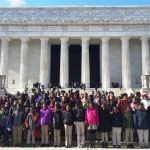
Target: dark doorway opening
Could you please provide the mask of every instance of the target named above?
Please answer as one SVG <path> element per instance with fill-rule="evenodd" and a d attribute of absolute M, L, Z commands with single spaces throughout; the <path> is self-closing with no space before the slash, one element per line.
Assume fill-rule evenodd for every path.
<path fill-rule="evenodd" d="M 69 48 L 69 86 L 71 86 L 72 87 L 74 83 L 76 85 L 74 86 L 79 86 L 81 81 L 81 46 L 79 45 L 70 45 Z"/>
<path fill-rule="evenodd" d="M 59 82 L 60 72 L 60 45 L 51 45 L 51 80 L 50 80 L 52 85 L 55 86 L 59 86 Z"/>
<path fill-rule="evenodd" d="M 91 45 L 89 46 L 90 62 L 90 87 L 92 88 L 99 87 L 100 83 L 100 46 L 98 45 Z"/>

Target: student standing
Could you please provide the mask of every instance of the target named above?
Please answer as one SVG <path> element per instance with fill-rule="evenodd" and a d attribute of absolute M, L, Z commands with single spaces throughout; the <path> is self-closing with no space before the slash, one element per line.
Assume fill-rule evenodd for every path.
<path fill-rule="evenodd" d="M 62 117 L 62 112 L 60 111 L 60 107 L 61 106 L 57 105 L 56 104 L 53 117 L 53 121 L 54 135 L 54 147 L 60 147 L 61 143 L 60 144 L 61 140 L 60 133 L 61 133 L 61 129 L 63 124 Z"/>
<path fill-rule="evenodd" d="M 52 112 L 48 107 L 47 103 L 43 103 L 42 108 L 40 111 L 40 118 L 41 132 L 41 137 L 42 141 L 41 142 L 41 146 L 44 146 L 49 144 L 48 137 L 48 131 L 49 127 L 52 123 Z"/>
<path fill-rule="evenodd" d="M 63 113 L 63 120 L 65 132 L 65 144 L 66 148 L 70 148 L 72 145 L 72 130 L 75 119 L 74 121 L 74 114 L 70 106 L 70 105 L 67 104 L 66 107 L 66 109 Z"/>
<path fill-rule="evenodd" d="M 74 108 L 75 118 L 75 123 L 77 134 L 77 146 L 80 148 L 84 147 L 85 141 L 85 109 L 82 105 L 82 102 L 78 102 L 75 109 Z"/>
<path fill-rule="evenodd" d="M 95 107 L 93 102 L 90 102 L 86 111 L 85 116 L 85 122 L 88 126 L 89 136 L 90 147 L 93 148 L 95 147 L 96 135 L 97 127 L 99 124 L 99 118 L 97 109 Z"/>
<path fill-rule="evenodd" d="M 119 148 L 121 147 L 121 135 L 123 123 L 123 118 L 121 113 L 117 107 L 114 107 L 113 110 L 113 112 L 111 116 L 112 122 L 112 139 L 113 147 L 116 148 L 116 147 Z"/>
<path fill-rule="evenodd" d="M 148 148 L 149 144 L 149 114 L 144 108 L 144 107 L 143 103 L 140 103 L 138 107 L 138 109 L 135 114 L 134 120 L 134 124 L 137 129 L 138 136 L 139 140 L 139 144 L 140 148 Z"/>

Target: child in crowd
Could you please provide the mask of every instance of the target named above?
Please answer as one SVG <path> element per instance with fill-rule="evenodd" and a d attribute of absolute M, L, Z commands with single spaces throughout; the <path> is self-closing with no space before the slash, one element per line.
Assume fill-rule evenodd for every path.
<path fill-rule="evenodd" d="M 134 147 L 133 144 L 133 129 L 134 125 L 133 120 L 133 112 L 132 112 L 130 107 L 128 105 L 123 114 L 123 126 L 125 130 L 125 136 L 127 147 L 128 148 L 133 148 Z"/>
<path fill-rule="evenodd" d="M 22 136 L 23 122 L 23 111 L 20 105 L 18 104 L 17 104 L 15 109 L 14 109 L 12 114 L 13 116 L 13 124 L 12 128 L 13 140 L 13 146 L 21 146 L 22 144 Z"/>
<path fill-rule="evenodd" d="M 80 148 L 84 147 L 85 141 L 85 109 L 82 105 L 82 102 L 81 101 L 77 103 L 76 106 L 76 107 L 74 111 L 75 115 L 75 123 L 77 134 L 77 146 Z"/>
<path fill-rule="evenodd" d="M 101 135 L 102 141 L 102 146 L 103 148 L 107 148 L 108 146 L 108 132 L 112 131 L 111 130 L 110 114 L 110 113 L 108 109 L 107 110 L 107 105 L 104 103 L 102 103 L 99 111 L 99 115 L 100 125 L 99 124 L 100 132 L 103 134 Z"/>
<path fill-rule="evenodd" d="M 116 147 L 119 148 L 121 147 L 121 134 L 122 130 L 123 122 L 122 114 L 121 113 L 117 107 L 114 107 L 113 110 L 113 112 L 111 116 L 112 122 L 112 139 L 113 147 L 116 148 Z"/>
<path fill-rule="evenodd" d="M 28 129 L 27 138 L 27 144 L 30 145 L 32 143 L 33 146 L 35 146 L 35 130 L 38 124 L 38 113 L 37 113 L 35 108 L 31 107 L 30 110 L 30 112 L 29 112 L 25 121 L 26 128 Z M 32 138 L 32 142 L 31 140 Z"/>
<path fill-rule="evenodd" d="M 91 148 L 95 148 L 96 135 L 97 127 L 99 124 L 99 118 L 97 109 L 95 107 L 93 102 L 90 102 L 86 111 L 85 116 L 85 122 L 88 126 L 89 138 L 90 146 Z"/>
<path fill-rule="evenodd" d="M 137 129 L 139 141 L 139 144 L 140 148 L 148 148 L 149 146 L 149 130 L 150 126 L 149 119 L 149 114 L 144 108 L 143 102 L 142 104 L 141 102 L 138 106 L 138 109 L 135 114 L 134 120 L 134 124 Z"/>
<path fill-rule="evenodd" d="M 63 120 L 65 132 L 65 144 L 66 148 L 70 148 L 72 145 L 72 130 L 75 119 L 74 118 L 74 114 L 69 104 L 67 104 L 66 107 L 66 109 L 63 113 Z"/>
<path fill-rule="evenodd" d="M 41 146 L 47 146 L 49 144 L 48 135 L 49 126 L 51 126 L 52 122 L 52 112 L 49 108 L 47 103 L 43 103 L 42 107 L 40 111 L 40 118 L 41 132 L 41 140 L 42 138 L 41 142 Z"/>
<path fill-rule="evenodd" d="M 56 104 L 53 116 L 53 121 L 54 135 L 54 147 L 60 147 L 61 143 L 60 144 L 61 140 L 60 133 L 61 133 L 61 129 L 63 125 L 62 117 L 62 113 L 60 109 L 60 107 L 61 106 L 57 105 Z"/>

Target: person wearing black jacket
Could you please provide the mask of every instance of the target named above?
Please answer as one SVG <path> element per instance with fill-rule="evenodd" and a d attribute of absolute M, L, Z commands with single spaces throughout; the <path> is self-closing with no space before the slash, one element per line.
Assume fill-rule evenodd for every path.
<path fill-rule="evenodd" d="M 77 145 L 80 149 L 81 148 L 84 146 L 85 142 L 85 110 L 83 106 L 82 107 L 82 102 L 78 102 L 75 109 L 74 108 L 75 118 L 75 123 L 77 134 Z"/>
<path fill-rule="evenodd" d="M 102 134 L 102 147 L 103 147 L 107 148 L 108 146 L 108 132 L 112 131 L 111 130 L 110 114 L 109 109 L 108 111 L 107 107 L 105 103 L 102 103 L 100 108 L 99 111 L 99 116 L 100 120 L 99 118 L 100 122 L 99 129 Z"/>
<path fill-rule="evenodd" d="M 111 116 L 112 122 L 112 139 L 113 147 L 116 148 L 116 147 L 120 148 L 121 146 L 121 135 L 123 124 L 123 118 L 121 113 L 117 107 L 114 107 L 113 110 L 113 112 Z"/>
<path fill-rule="evenodd" d="M 60 136 L 61 130 L 63 123 L 62 116 L 62 112 L 60 111 L 60 107 L 61 106 L 57 105 L 56 104 L 54 113 L 53 117 L 53 121 L 54 135 L 54 147 L 60 147 L 61 142 L 60 144 L 61 139 L 60 141 L 61 137 Z"/>
<path fill-rule="evenodd" d="M 66 111 L 63 112 L 63 116 L 62 116 L 65 132 L 65 144 L 66 148 L 70 148 L 72 144 L 72 130 L 75 119 L 74 118 L 74 113 L 71 108 L 70 105 L 67 104 L 66 107 Z"/>

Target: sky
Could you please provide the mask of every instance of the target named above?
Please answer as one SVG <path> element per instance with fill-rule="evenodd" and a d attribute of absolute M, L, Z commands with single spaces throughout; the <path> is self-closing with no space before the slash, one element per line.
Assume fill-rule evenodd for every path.
<path fill-rule="evenodd" d="M 0 0 L 0 7 L 18 7 L 22 6 L 24 7 L 41 6 L 92 6 L 90 5 L 95 6 L 131 6 L 136 5 L 141 6 L 149 5 L 150 7 L 150 0 Z"/>

